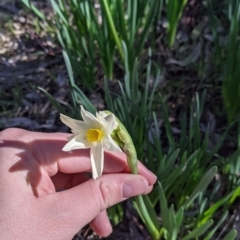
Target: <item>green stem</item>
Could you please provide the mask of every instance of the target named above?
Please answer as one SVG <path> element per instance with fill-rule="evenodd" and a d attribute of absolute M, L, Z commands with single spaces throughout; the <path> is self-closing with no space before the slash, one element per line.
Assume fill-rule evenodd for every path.
<path fill-rule="evenodd" d="M 178 24 L 174 23 L 172 28 L 169 28 L 169 30 L 167 34 L 168 34 L 167 39 L 168 37 L 168 44 L 170 48 L 172 48 L 174 44 L 176 36 Z"/>
<path fill-rule="evenodd" d="M 130 170 L 132 174 L 138 174 L 138 163 L 136 150 L 135 148 L 131 137 L 126 129 L 119 119 L 115 116 L 118 123 L 118 128 L 112 132 L 111 136 L 112 136 L 113 140 L 120 146 L 127 157 L 127 162 L 129 166 Z M 160 238 L 160 234 L 158 229 L 155 225 L 150 216 L 147 208 L 145 204 L 142 195 L 135 197 L 136 202 L 140 217 L 141 217 L 153 240 L 159 240 Z"/>
<path fill-rule="evenodd" d="M 102 0 L 104 9 L 105 11 L 109 26 L 113 35 L 113 37 L 117 46 L 120 56 L 123 62 L 124 59 L 124 56 L 122 48 L 121 42 L 119 38 L 113 21 L 110 11 L 109 7 L 107 3 L 107 0 Z"/>
<path fill-rule="evenodd" d="M 159 240 L 160 238 L 160 233 L 156 227 L 154 225 L 148 212 L 142 197 L 140 194 L 139 196 L 135 197 L 136 203 L 143 219 L 144 223 L 150 234 L 153 240 Z"/>

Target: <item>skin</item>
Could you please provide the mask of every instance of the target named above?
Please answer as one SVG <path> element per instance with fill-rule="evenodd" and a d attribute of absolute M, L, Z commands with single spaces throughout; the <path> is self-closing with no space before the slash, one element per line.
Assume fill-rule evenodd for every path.
<path fill-rule="evenodd" d="M 75 150 L 69 153 L 61 150 L 66 143 L 66 138 L 70 136 L 69 134 L 59 133 L 49 133 L 31 132 L 20 129 L 12 128 L 0 132 L 0 225 L 1 239 L 18 239 L 31 240 L 45 239 L 52 240 L 56 239 L 61 240 L 69 240 L 83 227 L 89 223 L 93 230 L 100 236 L 107 236 L 113 231 L 106 212 L 107 208 L 128 198 L 141 194 L 148 194 L 152 189 L 153 185 L 156 181 L 156 176 L 148 170 L 140 163 L 138 165 L 138 175 L 130 174 L 130 170 L 127 163 L 125 154 L 109 152 L 105 152 L 104 172 L 102 176 L 95 180 L 90 178 L 91 166 L 89 155 L 89 150 Z"/>

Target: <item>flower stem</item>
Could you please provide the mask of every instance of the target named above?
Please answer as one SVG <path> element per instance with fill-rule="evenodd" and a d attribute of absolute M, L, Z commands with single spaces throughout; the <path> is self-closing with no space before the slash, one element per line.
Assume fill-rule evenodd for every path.
<path fill-rule="evenodd" d="M 136 150 L 133 142 L 131 137 L 126 129 L 119 119 L 115 116 L 118 124 L 118 128 L 114 131 L 112 132 L 111 136 L 116 143 L 120 146 L 127 157 L 127 162 L 129 166 L 130 170 L 132 174 L 138 174 L 138 163 Z M 153 240 L 159 240 L 161 235 L 159 230 L 157 226 L 155 225 L 153 220 L 150 215 L 147 207 L 144 202 L 143 198 L 140 194 L 139 196 L 135 197 L 136 203 L 139 213 L 139 214 L 147 228 Z M 106 111 L 110 114 L 112 112 Z"/>

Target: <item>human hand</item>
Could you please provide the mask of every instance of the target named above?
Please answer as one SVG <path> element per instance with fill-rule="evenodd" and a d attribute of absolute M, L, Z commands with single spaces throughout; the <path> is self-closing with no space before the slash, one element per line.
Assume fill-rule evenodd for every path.
<path fill-rule="evenodd" d="M 129 168 L 127 164 L 125 155 L 121 153 L 105 152 L 104 174 L 96 180 L 91 179 L 87 174 L 91 171 L 91 167 L 89 155 L 89 150 L 85 149 L 81 150 L 75 150 L 70 153 L 61 150 L 65 143 L 68 134 L 60 133 L 47 133 L 31 132 L 14 128 L 4 130 L 0 134 L 0 239 L 20 239 L 29 240 L 46 239 L 51 240 L 58 239 L 69 240 L 84 226 L 89 223 L 94 231 L 101 236 L 106 236 L 110 234 L 112 230 L 109 220 L 106 213 L 107 208 L 128 198 L 134 196 L 141 194 L 149 194 L 157 178 L 139 162 L 139 175 L 129 174 Z"/>

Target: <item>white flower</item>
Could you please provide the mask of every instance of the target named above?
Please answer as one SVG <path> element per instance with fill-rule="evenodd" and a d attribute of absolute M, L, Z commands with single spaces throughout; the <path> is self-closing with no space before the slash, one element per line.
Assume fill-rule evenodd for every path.
<path fill-rule="evenodd" d="M 96 114 L 96 117 L 86 110 L 81 105 L 81 114 L 83 121 L 76 120 L 62 114 L 60 114 L 60 118 L 63 123 L 70 127 L 73 134 L 68 140 L 70 141 L 63 147 L 62 151 L 70 151 L 76 149 L 90 148 L 90 154 L 92 169 L 92 174 L 94 179 L 102 175 L 104 159 L 104 149 L 113 151 L 122 152 L 120 148 L 113 140 L 111 136 L 112 131 L 117 128 L 118 124 L 113 114 L 109 114 L 103 111 Z"/>

